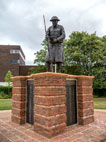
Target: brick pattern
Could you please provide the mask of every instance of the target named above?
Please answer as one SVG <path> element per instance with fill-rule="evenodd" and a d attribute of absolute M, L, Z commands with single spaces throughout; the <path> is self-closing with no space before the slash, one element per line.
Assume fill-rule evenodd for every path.
<path fill-rule="evenodd" d="M 35 76 L 35 80 L 36 80 L 34 83 L 35 86 L 65 86 L 66 82 L 65 83 L 66 78 L 65 77 L 57 76 L 48 76 L 50 75 L 46 76 L 48 75 L 44 76 L 46 75 L 39 77 L 40 76 Z"/>
<path fill-rule="evenodd" d="M 18 77 L 17 79 L 13 79 L 13 87 L 12 94 L 13 92 L 12 101 L 12 118 L 11 116 L 12 121 L 18 124 L 24 124 L 26 121 L 26 79 L 24 78 Z"/>
<path fill-rule="evenodd" d="M 86 78 L 87 79 L 82 78 L 78 78 L 77 81 L 77 87 L 78 103 L 78 120 L 79 124 L 83 125 L 88 124 L 94 121 L 94 116 L 93 101 L 93 94 L 92 83 L 92 79 Z"/>
<path fill-rule="evenodd" d="M 49 76 L 45 75 L 47 76 L 35 77 L 34 79 L 34 83 L 35 87 L 34 92 L 34 130 L 39 133 L 45 136 L 50 138 L 51 137 L 56 135 L 63 131 L 66 127 L 66 97 L 65 99 L 66 91 L 65 86 L 66 78 L 62 77 L 54 76 Z"/>

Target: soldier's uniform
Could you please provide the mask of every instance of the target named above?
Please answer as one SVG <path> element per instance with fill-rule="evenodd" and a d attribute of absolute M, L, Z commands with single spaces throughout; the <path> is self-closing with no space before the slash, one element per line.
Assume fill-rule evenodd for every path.
<path fill-rule="evenodd" d="M 59 25 L 55 26 L 57 27 L 50 26 L 47 31 L 46 34 L 46 39 L 48 43 L 48 52 L 46 56 L 46 63 L 51 63 L 53 64 L 58 63 L 62 63 L 60 64 L 64 63 L 64 59 L 63 48 L 62 49 L 63 45 L 63 41 L 65 38 L 65 32 L 63 26 Z M 56 20 L 59 21 L 59 19 L 55 16 L 53 17 L 52 17 L 50 21 Z M 54 43 L 55 38 L 56 40 Z"/>

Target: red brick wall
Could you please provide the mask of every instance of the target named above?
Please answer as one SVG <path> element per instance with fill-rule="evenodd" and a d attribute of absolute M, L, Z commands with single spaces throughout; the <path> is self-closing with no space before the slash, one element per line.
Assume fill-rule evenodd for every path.
<path fill-rule="evenodd" d="M 23 77 L 17 77 L 19 78 L 14 78 L 13 81 L 13 87 L 12 94 L 13 92 L 12 101 L 12 116 L 11 118 L 13 122 L 20 124 L 24 124 L 26 121 L 26 79 Z"/>
<path fill-rule="evenodd" d="M 88 124 L 94 121 L 94 116 L 93 101 L 93 92 L 92 83 L 92 79 L 88 78 L 78 78 L 77 83 L 77 87 L 78 103 L 78 116 L 79 124 L 85 125 L 83 124 Z"/>
<path fill-rule="evenodd" d="M 28 65 L 20 65 L 19 68 L 19 75 L 22 76 L 27 76 L 30 71 L 30 68 L 36 68 L 38 66 Z"/>

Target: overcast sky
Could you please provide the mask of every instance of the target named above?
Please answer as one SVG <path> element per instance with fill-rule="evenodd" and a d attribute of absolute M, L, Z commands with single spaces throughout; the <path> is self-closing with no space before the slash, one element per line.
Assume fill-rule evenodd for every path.
<path fill-rule="evenodd" d="M 86 31 L 89 33 L 93 33 L 96 31 L 97 35 L 100 36 L 106 35 L 106 0 L 0 0 L 0 44 L 19 45 L 21 45 L 26 57 L 26 64 L 33 64 L 35 56 L 34 55 L 35 52 L 43 48 L 41 45 L 45 35 L 43 21 L 43 14 L 45 15 L 47 28 L 51 25 L 51 22 L 49 21 L 52 16 L 58 16 L 61 21 L 58 23 L 64 26 L 66 34 L 66 38 L 68 39 L 69 35 L 70 34 L 74 31 Z"/>

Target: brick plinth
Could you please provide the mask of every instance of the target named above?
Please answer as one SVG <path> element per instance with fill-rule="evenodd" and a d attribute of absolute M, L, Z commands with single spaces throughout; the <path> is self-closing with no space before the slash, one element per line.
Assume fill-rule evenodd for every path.
<path fill-rule="evenodd" d="M 94 116 L 93 101 L 93 93 L 92 82 L 92 78 L 78 78 L 77 81 L 77 87 L 78 103 L 78 121 L 80 125 L 83 125 L 88 124 L 94 121 Z"/>
<path fill-rule="evenodd" d="M 54 136 L 62 132 L 66 127 L 66 90 L 65 86 L 66 78 L 59 76 L 40 76 L 38 77 L 34 77 L 34 83 L 35 87 L 34 92 L 34 130 L 39 133 L 49 138 Z"/>
<path fill-rule="evenodd" d="M 13 92 L 12 101 L 12 118 L 11 116 L 12 121 L 18 124 L 24 124 L 26 120 L 25 121 L 26 117 L 25 119 L 26 115 L 26 77 L 21 76 L 19 77 L 12 78 L 13 82 L 13 87 L 12 94 Z"/>
<path fill-rule="evenodd" d="M 66 113 L 67 115 L 67 110 L 66 97 L 67 97 L 66 92 L 66 80 L 76 80 L 76 88 L 77 108 L 77 123 L 80 125 L 85 125 L 90 123 L 94 121 L 93 97 L 92 80 L 95 77 L 87 76 L 77 76 L 65 74 L 55 73 L 50 73 L 46 72 L 46 73 L 33 74 L 33 75 L 25 77 L 13 77 L 13 83 L 12 112 L 12 121 L 19 124 L 23 124 L 26 123 L 26 95 L 27 97 L 26 90 L 26 85 L 27 79 L 33 79 L 34 81 L 34 85 L 33 83 L 34 89 L 34 105 L 33 109 L 34 113 L 34 130 L 39 133 L 49 138 L 50 138 L 62 132 L 66 129 L 67 125 L 67 118 Z"/>

